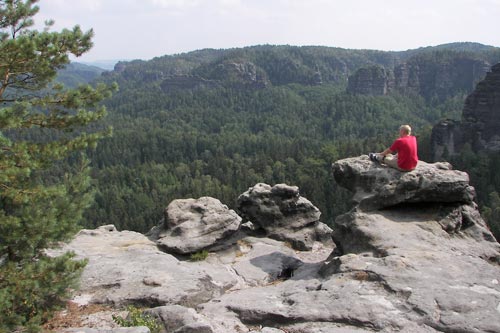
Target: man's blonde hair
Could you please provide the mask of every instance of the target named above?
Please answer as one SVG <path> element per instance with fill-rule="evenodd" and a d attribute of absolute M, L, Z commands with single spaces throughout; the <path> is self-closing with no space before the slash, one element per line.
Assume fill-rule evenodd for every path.
<path fill-rule="evenodd" d="M 401 125 L 399 129 L 400 131 L 404 131 L 407 135 L 410 135 L 411 133 L 411 127 L 408 125 Z"/>

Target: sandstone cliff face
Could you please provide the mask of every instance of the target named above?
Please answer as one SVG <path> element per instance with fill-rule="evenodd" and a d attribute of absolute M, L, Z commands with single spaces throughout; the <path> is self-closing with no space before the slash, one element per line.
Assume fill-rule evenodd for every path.
<path fill-rule="evenodd" d="M 370 66 L 372 67 L 361 68 L 353 75 L 349 77 L 348 81 L 347 92 L 352 94 L 373 95 L 386 95 L 390 91 L 393 86 L 394 81 L 392 73 L 379 66 Z"/>
<path fill-rule="evenodd" d="M 479 150 L 485 149 L 498 152 L 500 149 L 500 63 L 492 67 L 484 80 L 479 83 L 474 91 L 467 97 L 463 111 L 462 119 L 463 141 L 471 143 L 474 149 Z"/>
<path fill-rule="evenodd" d="M 496 152 L 500 152 L 500 63 L 491 67 L 484 80 L 478 83 L 475 89 L 466 99 L 462 115 L 462 120 L 459 122 L 446 120 L 439 123 L 433 128 L 431 141 L 433 156 L 434 160 L 439 160 L 444 156 L 446 152 L 452 155 L 459 152 L 465 143 L 470 144 L 474 151 L 479 151 L 484 150 Z"/>
<path fill-rule="evenodd" d="M 143 235 L 128 231 L 119 232 L 111 226 L 81 231 L 64 250 L 73 250 L 79 258 L 86 258 L 90 261 L 83 274 L 80 289 L 74 301 L 82 303 L 129 304 L 150 308 L 149 312 L 158 317 L 169 332 L 248 333 L 388 332 L 500 332 L 500 247 L 486 227 L 473 201 L 474 191 L 469 185 L 467 173 L 453 170 L 448 163 L 427 164 L 421 161 L 414 171 L 405 173 L 373 163 L 366 156 L 337 161 L 333 166 L 334 177 L 340 185 L 352 191 L 356 207 L 336 220 L 331 234 L 337 246 L 316 242 L 309 251 L 296 251 L 284 242 L 267 238 L 265 233 L 259 237 L 249 236 L 244 232 L 225 247 L 213 250 L 205 261 L 194 262 L 158 250 L 156 244 Z M 241 203 L 245 208 L 245 214 L 257 225 L 271 231 L 288 226 L 292 228 L 316 224 L 320 213 L 299 197 L 295 187 L 258 184 L 243 195 Z M 196 209 L 201 203 L 183 202 L 195 206 L 180 210 L 181 221 L 192 221 L 191 215 L 199 216 L 208 209 Z M 212 218 L 209 229 L 217 230 L 217 218 Z M 297 213 L 297 222 L 291 217 Z"/>
<path fill-rule="evenodd" d="M 459 92 L 468 91 L 472 91 L 476 83 L 480 81 L 485 75 L 489 68 L 489 64 L 484 61 L 468 58 L 455 58 L 445 61 L 438 61 L 426 59 L 413 58 L 404 63 L 397 65 L 392 69 L 385 69 L 379 66 L 373 66 L 359 69 L 355 74 L 349 77 L 349 83 L 347 91 L 351 93 L 369 95 L 385 95 L 393 90 L 418 94 L 429 100 L 436 98 L 440 100 Z"/>

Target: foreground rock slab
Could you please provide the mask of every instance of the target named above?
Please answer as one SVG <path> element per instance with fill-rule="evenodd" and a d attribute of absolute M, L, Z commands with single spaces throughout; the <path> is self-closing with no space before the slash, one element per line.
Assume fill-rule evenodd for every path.
<path fill-rule="evenodd" d="M 182 262 L 173 256 L 160 251 L 155 244 L 142 234 L 129 231 L 118 232 L 113 226 L 106 226 L 93 230 L 83 230 L 62 250 L 70 250 L 76 253 L 77 258 L 89 260 L 81 278 L 79 294 L 76 301 L 86 303 L 112 304 L 119 306 L 130 304 L 141 304 L 151 307 L 167 304 L 179 304 L 187 306 L 193 306 L 219 295 L 234 285 L 238 281 L 222 266 L 213 267 L 210 274 L 200 267 L 189 262 Z M 214 280 L 217 275 L 217 281 Z"/>

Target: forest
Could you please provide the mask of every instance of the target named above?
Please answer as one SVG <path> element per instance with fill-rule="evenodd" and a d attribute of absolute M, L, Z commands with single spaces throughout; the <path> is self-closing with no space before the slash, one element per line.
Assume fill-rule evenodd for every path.
<path fill-rule="evenodd" d="M 432 127 L 442 119 L 460 119 L 465 98 L 484 77 L 490 66 L 500 61 L 500 48 L 473 43 L 455 43 L 401 52 L 265 45 L 225 50 L 209 49 L 151 59 L 117 63 L 112 71 L 70 62 L 70 57 L 78 57 L 92 49 L 93 30 L 84 31 L 78 26 L 58 32 L 52 31 L 54 21 L 46 21 L 43 30 L 36 30 L 33 18 L 38 12 L 37 0 L 0 1 L 0 215 L 0 332 L 39 332 L 55 310 L 62 308 L 78 281 L 87 261 L 75 259 L 75 253 L 52 256 L 49 250 L 72 238 L 79 229 L 113 224 L 119 229 L 146 232 L 161 221 L 165 207 L 174 199 L 213 196 L 234 209 L 238 196 L 256 183 L 297 185 L 303 195 L 321 210 L 323 222 L 332 225 L 335 217 L 351 209 L 350 194 L 338 187 L 332 179 L 331 165 L 335 160 L 382 150 L 392 142 L 401 124 L 410 124 L 418 138 L 420 160 L 430 161 Z M 500 166 L 500 153 L 476 151 L 466 144 L 459 154 L 442 156 L 457 168 L 468 172 L 477 191 L 477 201 L 494 234 L 500 239 L 500 177 L 496 171 Z"/>
<path fill-rule="evenodd" d="M 105 224 L 114 224 L 118 228 L 146 232 L 161 220 L 164 208 L 174 199 L 212 195 L 233 209 L 239 195 L 258 182 L 272 184 L 283 183 L 299 186 L 301 193 L 321 210 L 323 223 L 331 224 L 337 215 L 348 211 L 350 194 L 336 185 L 331 174 L 331 164 L 338 159 L 384 150 L 396 136 L 399 124 L 410 124 L 419 141 L 419 158 L 431 163 L 430 138 L 432 126 L 442 119 L 460 119 L 465 98 L 472 90 L 477 79 L 471 78 L 464 84 L 447 87 L 443 98 L 428 98 L 430 86 L 426 86 L 425 94 L 417 90 L 394 90 L 379 96 L 347 93 L 347 78 L 361 68 L 375 65 L 389 70 L 400 63 L 415 64 L 422 68 L 445 68 L 467 61 L 499 62 L 500 49 L 472 43 L 455 43 L 438 47 L 398 52 L 341 49 L 322 47 L 260 46 L 227 50 L 203 50 L 177 55 L 117 64 L 115 70 L 98 76 L 95 82 L 118 83 L 120 90 L 104 103 L 108 110 L 108 116 L 100 126 L 113 126 L 113 135 L 102 140 L 96 150 L 89 151 L 96 191 L 94 204 L 85 214 L 84 227 L 92 228 Z M 469 150 L 448 159 L 457 168 L 469 172 L 478 192 L 478 200 L 487 218 L 494 224 L 500 214 L 498 207 L 500 183 L 493 171 L 499 164 L 498 155 L 481 153 L 479 157 Z"/>

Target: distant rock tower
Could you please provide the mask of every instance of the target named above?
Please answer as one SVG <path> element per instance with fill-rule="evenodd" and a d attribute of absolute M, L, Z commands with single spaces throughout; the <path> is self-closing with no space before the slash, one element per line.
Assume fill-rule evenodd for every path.
<path fill-rule="evenodd" d="M 496 152 L 500 152 L 500 63 L 491 67 L 491 71 L 487 73 L 485 79 L 478 83 L 474 91 L 466 98 L 461 121 L 456 121 L 444 120 L 434 126 L 431 138 L 431 144 L 432 154 L 435 161 L 442 159 L 447 154 L 453 155 L 458 153 L 465 143 L 469 143 L 474 151 L 480 151 L 484 150 Z"/>

